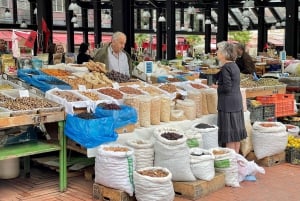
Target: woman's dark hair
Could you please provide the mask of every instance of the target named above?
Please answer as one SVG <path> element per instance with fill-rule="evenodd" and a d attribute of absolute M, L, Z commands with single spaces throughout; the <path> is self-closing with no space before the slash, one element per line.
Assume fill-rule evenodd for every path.
<path fill-rule="evenodd" d="M 89 48 L 89 44 L 85 43 L 81 43 L 81 44 L 79 48 L 79 53 L 85 53 L 88 49 Z"/>

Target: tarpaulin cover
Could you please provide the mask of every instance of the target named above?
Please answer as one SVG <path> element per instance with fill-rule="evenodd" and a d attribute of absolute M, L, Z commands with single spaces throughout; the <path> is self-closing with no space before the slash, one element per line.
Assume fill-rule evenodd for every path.
<path fill-rule="evenodd" d="M 64 128 L 64 132 L 69 138 L 78 143 L 86 148 L 91 148 L 95 147 L 104 143 L 111 142 L 116 140 L 118 136 L 115 131 L 114 124 L 115 120 L 111 117 L 107 117 L 92 119 L 86 119 L 80 118 L 76 115 L 67 114 L 66 119 L 66 123 Z"/>

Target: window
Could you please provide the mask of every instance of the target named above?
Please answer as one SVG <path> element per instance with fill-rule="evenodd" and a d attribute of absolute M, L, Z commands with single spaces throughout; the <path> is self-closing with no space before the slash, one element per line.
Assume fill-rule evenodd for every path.
<path fill-rule="evenodd" d="M 54 0 L 52 1 L 53 7 L 53 12 L 64 12 L 65 10 L 64 0 Z"/>

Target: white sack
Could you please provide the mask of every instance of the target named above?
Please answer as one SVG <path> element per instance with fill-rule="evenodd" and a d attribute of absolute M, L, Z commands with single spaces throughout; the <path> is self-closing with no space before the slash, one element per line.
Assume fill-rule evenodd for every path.
<path fill-rule="evenodd" d="M 287 144 L 288 138 L 285 125 L 280 122 L 255 122 L 253 125 L 252 136 L 252 140 L 254 152 L 257 159 L 261 159 L 265 157 L 271 156 L 282 152 L 285 150 Z M 264 126 L 261 125 L 266 125 Z"/>
<path fill-rule="evenodd" d="M 115 144 L 106 144 L 100 146 L 97 153 L 95 161 L 95 182 L 108 187 L 125 191 L 127 193 L 132 197 L 134 190 L 133 178 L 134 160 L 134 152 L 132 148 L 123 145 Z M 106 147 L 123 147 L 128 149 L 130 151 L 124 152 L 119 152 L 107 151 L 103 149 Z"/>
<path fill-rule="evenodd" d="M 190 164 L 189 149 L 186 143 L 186 138 L 182 131 L 172 128 L 156 128 L 154 131 L 154 135 L 155 139 L 154 148 L 155 153 L 154 166 L 163 167 L 168 169 L 172 174 L 172 181 L 195 181 L 196 179 L 191 171 Z M 168 132 L 173 132 L 182 135 L 182 138 L 175 140 L 169 140 L 161 136 L 163 134 Z"/>
<path fill-rule="evenodd" d="M 174 189 L 173 190 L 172 176 L 171 172 L 166 168 L 158 167 L 150 167 L 146 168 L 142 168 L 137 171 L 149 170 L 155 170 L 160 169 L 169 174 L 165 177 L 152 177 L 140 174 L 136 171 L 134 171 L 133 175 L 135 186 L 135 196 L 137 200 L 138 201 L 173 201 L 175 196 Z"/>
<path fill-rule="evenodd" d="M 221 172 L 225 174 L 225 183 L 227 186 L 236 187 L 240 187 L 238 177 L 238 167 L 237 163 L 236 154 L 234 150 L 229 148 L 224 148 L 218 147 L 220 148 L 215 148 L 211 150 L 215 157 L 214 164 L 216 172 Z"/>
<path fill-rule="evenodd" d="M 195 177 L 202 180 L 209 181 L 213 179 L 215 175 L 214 162 L 214 155 L 209 151 L 204 149 L 198 148 L 192 148 L 190 149 L 191 169 Z"/>
<path fill-rule="evenodd" d="M 213 127 L 211 128 L 197 128 L 196 126 L 203 123 L 198 123 L 193 125 L 192 124 L 192 128 L 196 129 L 202 136 L 203 144 L 203 148 L 205 149 L 209 149 L 219 147 L 218 142 L 218 127 L 216 125 L 212 125 L 206 124 Z"/>
<path fill-rule="evenodd" d="M 139 169 L 147 167 L 153 167 L 154 159 L 154 143 L 150 141 L 139 139 L 132 139 L 134 140 L 129 140 L 127 141 L 127 145 L 133 148 L 134 148 L 135 164 L 135 169 Z"/>

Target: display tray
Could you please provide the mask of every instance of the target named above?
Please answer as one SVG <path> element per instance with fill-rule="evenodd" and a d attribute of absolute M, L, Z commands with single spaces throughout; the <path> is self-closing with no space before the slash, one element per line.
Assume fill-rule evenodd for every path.
<path fill-rule="evenodd" d="M 25 88 L 14 83 L 10 81 L 6 80 L 0 79 L 0 90 L 4 90 L 19 89 L 25 89 Z"/>

